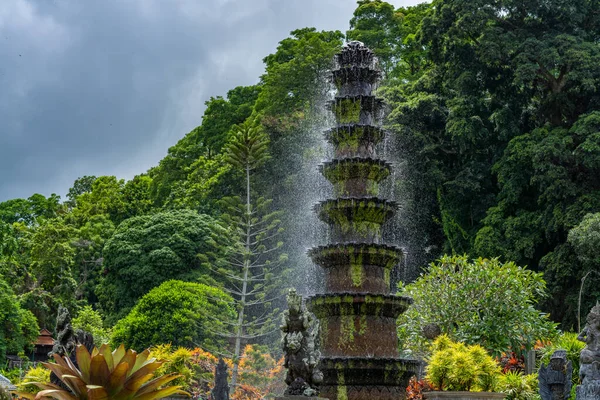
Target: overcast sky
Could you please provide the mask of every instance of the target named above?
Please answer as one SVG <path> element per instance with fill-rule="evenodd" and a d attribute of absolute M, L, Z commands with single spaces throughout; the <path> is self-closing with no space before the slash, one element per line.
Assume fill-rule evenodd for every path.
<path fill-rule="evenodd" d="M 0 201 L 40 193 L 47 196 L 55 192 L 63 197 L 76 178 L 85 175 L 115 175 L 120 178 L 129 179 L 155 165 L 178 140 L 200 123 L 205 101 L 212 96 L 225 95 L 228 90 L 240 85 L 255 85 L 264 69 L 261 59 L 274 51 L 278 42 L 295 29 L 311 26 L 321 30 L 346 30 L 356 4 L 356 0 L 0 0 Z M 387 0 L 397 7 L 418 4 L 419 0 Z"/>

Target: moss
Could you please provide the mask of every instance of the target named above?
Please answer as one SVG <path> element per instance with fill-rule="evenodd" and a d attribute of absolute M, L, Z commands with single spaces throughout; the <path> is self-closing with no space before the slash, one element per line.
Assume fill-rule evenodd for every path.
<path fill-rule="evenodd" d="M 338 228 L 343 235 L 352 231 L 362 236 L 367 237 L 374 235 L 380 235 L 381 230 L 381 226 L 390 216 L 394 209 L 387 203 L 383 203 L 367 200 L 358 201 L 354 199 L 339 199 L 336 201 L 323 203 L 320 212 L 321 218 Z"/>
<path fill-rule="evenodd" d="M 391 268 L 386 268 L 388 267 L 384 268 L 384 280 L 387 288 L 389 289 L 391 284 Z"/>
<path fill-rule="evenodd" d="M 366 190 L 367 194 L 373 196 L 377 196 L 377 195 L 379 191 L 379 185 L 376 181 L 370 180 L 369 179 L 366 183 Z"/>
<path fill-rule="evenodd" d="M 340 124 L 345 124 L 358 123 L 360 119 L 361 105 L 360 99 L 355 100 L 351 98 L 344 98 L 336 100 L 335 108 L 334 112 Z"/>
<path fill-rule="evenodd" d="M 351 252 L 350 255 L 350 273 L 353 284 L 355 287 L 359 287 L 362 285 L 364 277 L 363 258 L 363 254 L 359 253 Z"/>
<path fill-rule="evenodd" d="M 345 383 L 345 379 L 343 369 L 343 367 L 339 368 L 338 367 L 337 376 L 337 400 L 348 400 L 347 392 L 347 388 Z"/>
<path fill-rule="evenodd" d="M 340 335 L 338 339 L 338 345 L 341 349 L 345 348 L 350 350 L 354 341 L 355 332 L 356 332 L 354 315 L 342 315 L 340 323 Z"/>
<path fill-rule="evenodd" d="M 366 306 L 364 303 L 361 307 L 360 326 L 358 334 L 361 336 L 365 335 L 367 331 L 367 323 Z"/>
<path fill-rule="evenodd" d="M 327 335 L 329 331 L 328 330 L 328 322 L 329 322 L 328 318 L 320 318 L 320 333 L 319 331 L 320 339 L 321 343 L 326 343 Z"/>

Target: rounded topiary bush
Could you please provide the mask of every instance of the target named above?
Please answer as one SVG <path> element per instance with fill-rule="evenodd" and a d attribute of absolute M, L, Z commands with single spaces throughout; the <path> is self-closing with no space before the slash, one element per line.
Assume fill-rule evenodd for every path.
<path fill-rule="evenodd" d="M 197 283 L 170 280 L 153 289 L 141 298 L 128 315 L 117 323 L 113 330 L 112 343 L 114 348 L 122 343 L 126 347 L 140 351 L 154 345 L 170 343 L 174 346 L 180 346 L 192 348 L 199 346 L 208 349 L 212 349 L 220 345 L 224 345 L 223 340 L 219 334 L 226 331 L 225 323 L 232 321 L 236 314 L 232 306 L 233 299 L 219 288 Z"/>

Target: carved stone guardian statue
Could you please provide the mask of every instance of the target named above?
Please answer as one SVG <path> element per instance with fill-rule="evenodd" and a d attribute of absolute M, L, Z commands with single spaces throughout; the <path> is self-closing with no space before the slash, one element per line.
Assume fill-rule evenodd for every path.
<path fill-rule="evenodd" d="M 213 389 L 211 393 L 211 400 L 229 400 L 229 386 L 227 380 L 227 366 L 222 358 L 220 358 L 218 364 L 215 369 L 215 384 Z"/>
<path fill-rule="evenodd" d="M 581 383 L 576 390 L 576 400 L 596 400 L 600 399 L 600 303 L 597 303 L 591 310 L 586 319 L 586 325 L 578 337 L 579 340 L 587 344 L 580 354 L 580 370 L 579 374 Z"/>
<path fill-rule="evenodd" d="M 318 396 L 318 388 L 323 379 L 323 375 L 318 366 L 321 354 L 319 350 L 319 333 L 320 325 L 318 320 L 312 313 L 308 312 L 306 308 L 302 303 L 302 296 L 298 295 L 295 289 L 290 289 L 287 297 L 288 309 L 283 312 L 283 322 L 280 328 L 282 332 L 282 345 L 284 352 L 284 365 L 287 369 L 285 381 L 288 387 L 283 398 L 308 397 Z"/>
<path fill-rule="evenodd" d="M 570 361 L 567 361 L 566 350 L 556 350 L 552 356 L 548 365 L 541 365 L 538 374 L 540 395 L 543 400 L 567 400 L 570 395 L 572 384 L 572 366 Z"/>

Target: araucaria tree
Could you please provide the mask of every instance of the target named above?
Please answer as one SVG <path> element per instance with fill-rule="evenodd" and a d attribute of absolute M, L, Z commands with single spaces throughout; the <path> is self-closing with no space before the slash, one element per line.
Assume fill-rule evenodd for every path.
<path fill-rule="evenodd" d="M 238 317 L 232 322 L 226 335 L 234 341 L 232 375 L 230 384 L 233 392 L 236 385 L 242 344 L 250 342 L 270 333 L 275 329 L 275 321 L 279 310 L 273 305 L 281 296 L 281 289 L 277 278 L 281 276 L 287 256 L 279 251 L 283 243 L 276 239 L 281 232 L 279 212 L 269 211 L 271 201 L 253 193 L 253 174 L 269 157 L 268 149 L 269 139 L 262 129 L 249 120 L 243 124 L 234 128 L 225 150 L 227 159 L 231 166 L 242 174 L 245 195 L 226 198 L 221 201 L 225 209 L 223 221 L 235 239 L 232 247 L 229 266 L 218 270 L 227 280 L 226 291 L 230 293 L 234 299 Z"/>

